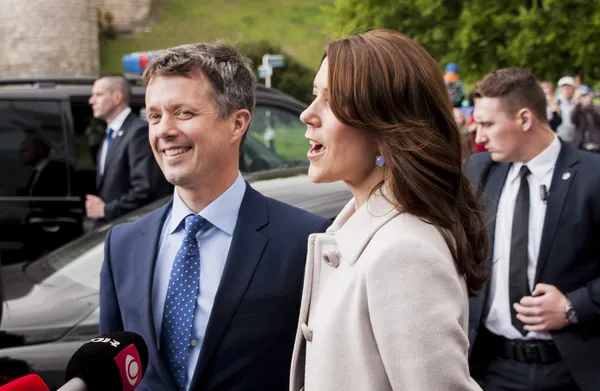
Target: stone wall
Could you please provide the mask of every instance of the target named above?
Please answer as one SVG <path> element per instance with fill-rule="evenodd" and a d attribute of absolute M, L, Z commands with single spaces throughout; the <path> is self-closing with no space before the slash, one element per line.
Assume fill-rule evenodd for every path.
<path fill-rule="evenodd" d="M 114 15 L 114 27 L 121 32 L 134 31 L 145 24 L 148 20 L 151 8 L 151 0 L 0 0 L 0 78 L 19 77 L 84 76 L 98 76 L 99 70 L 98 8 L 109 11 Z"/>
<path fill-rule="evenodd" d="M 142 26 L 147 22 L 151 9 L 151 0 L 98 0 L 100 8 L 110 11 L 114 17 L 114 24 L 117 30 L 123 32 L 133 31 L 137 28 Z"/>
<path fill-rule="evenodd" d="M 14 77 L 95 76 L 99 73 L 99 60 L 97 14 L 97 0 L 0 0 L 0 78 Z"/>

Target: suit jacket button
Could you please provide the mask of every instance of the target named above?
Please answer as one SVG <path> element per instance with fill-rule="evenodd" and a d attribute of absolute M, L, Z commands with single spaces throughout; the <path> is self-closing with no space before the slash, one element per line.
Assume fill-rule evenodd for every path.
<path fill-rule="evenodd" d="M 306 323 L 302 323 L 301 326 L 301 330 L 306 341 L 311 342 L 313 334 L 311 329 L 310 329 Z"/>
<path fill-rule="evenodd" d="M 323 255 L 323 261 L 328 265 L 336 269 L 339 265 L 339 258 L 337 252 L 333 251 L 325 251 Z"/>

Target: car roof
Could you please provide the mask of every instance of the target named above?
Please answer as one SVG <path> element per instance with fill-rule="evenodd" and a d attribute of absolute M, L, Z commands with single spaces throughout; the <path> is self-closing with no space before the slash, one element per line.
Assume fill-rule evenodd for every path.
<path fill-rule="evenodd" d="M 43 100 L 77 100 L 83 98 L 87 99 L 91 94 L 91 89 L 96 78 L 78 77 L 64 78 L 0 78 L 0 99 Z M 302 110 L 306 104 L 278 90 L 272 88 L 268 88 L 262 84 L 257 84 L 257 101 L 260 103 L 284 103 L 295 107 Z M 141 81 L 139 77 L 127 77 L 132 85 L 132 99 L 138 102 L 145 93 L 145 87 L 141 85 Z"/>

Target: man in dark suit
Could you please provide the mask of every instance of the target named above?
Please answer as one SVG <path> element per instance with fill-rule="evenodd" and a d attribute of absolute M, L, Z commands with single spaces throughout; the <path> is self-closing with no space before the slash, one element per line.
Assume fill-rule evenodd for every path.
<path fill-rule="evenodd" d="M 22 163 L 33 168 L 25 186 L 17 191 L 18 195 L 23 196 L 36 197 L 69 196 L 69 186 L 74 184 L 69 184 L 69 173 L 73 175 L 73 170 L 66 163 L 49 159 L 50 151 L 49 145 L 41 139 L 36 137 L 26 139 L 21 143 L 19 153 Z"/>
<path fill-rule="evenodd" d="M 20 146 L 19 153 L 22 162 L 33 169 L 24 187 L 17 190 L 17 195 L 25 197 L 37 197 L 28 202 L 29 212 L 26 217 L 28 221 L 25 246 L 23 253 L 26 258 L 33 260 L 81 235 L 82 231 L 80 216 L 71 212 L 73 203 L 65 199 L 72 195 L 79 195 L 77 183 L 74 179 L 74 171 L 71 165 L 51 158 L 51 149 L 48 142 L 37 136 L 25 138 Z M 59 229 L 53 230 L 47 230 L 43 224 L 32 223 L 37 220 L 49 220 L 54 220 Z M 45 200 L 39 197 L 54 197 Z M 68 219 L 74 222 L 59 222 Z"/>
<path fill-rule="evenodd" d="M 99 78 L 94 84 L 89 102 L 92 107 L 94 117 L 107 121 L 106 137 L 99 152 L 98 162 L 97 183 L 98 195 L 87 195 L 86 200 L 87 217 L 96 220 L 98 225 L 114 219 L 170 193 L 172 188 L 166 181 L 152 155 L 148 139 L 148 124 L 134 114 L 129 106 L 131 93 L 128 81 L 121 75 L 112 75 Z"/>
<path fill-rule="evenodd" d="M 308 237 L 310 233 L 324 231 L 329 224 L 328 220 L 262 196 L 243 180 L 239 170 L 240 145 L 245 136 L 255 101 L 256 80 L 249 61 L 227 45 L 197 44 L 167 49 L 151 61 L 143 77 L 147 83 L 146 106 L 150 130 L 150 141 L 155 157 L 167 179 L 175 185 L 172 202 L 134 222 L 114 227 L 107 235 L 100 293 L 100 328 L 102 333 L 123 330 L 136 332 L 143 336 L 149 348 L 149 365 L 139 390 L 287 390 L 292 352 L 297 326 Z"/>
<path fill-rule="evenodd" d="M 477 142 L 485 144 L 488 152 L 473 155 L 466 166 L 481 194 L 481 200 L 490 221 L 488 226 L 493 244 L 489 266 L 492 272 L 490 283 L 472 302 L 470 316 L 471 361 L 474 376 L 481 380 L 485 391 L 498 390 L 600 390 L 600 382 L 600 250 L 600 156 L 575 150 L 564 143 L 552 132 L 547 121 L 545 96 L 533 75 L 520 68 L 507 68 L 491 73 L 479 83 L 474 115 L 477 122 Z"/>

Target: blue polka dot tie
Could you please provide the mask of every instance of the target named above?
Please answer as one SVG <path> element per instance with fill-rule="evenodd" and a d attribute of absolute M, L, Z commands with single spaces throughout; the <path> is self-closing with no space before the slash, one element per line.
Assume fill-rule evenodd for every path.
<path fill-rule="evenodd" d="M 207 221 L 198 215 L 188 215 L 185 219 L 185 236 L 172 267 L 165 303 L 162 321 L 160 340 L 160 348 L 168 366 L 180 390 L 184 390 L 187 376 L 191 333 L 199 284 L 200 263 L 198 246 L 196 235 Z"/>

